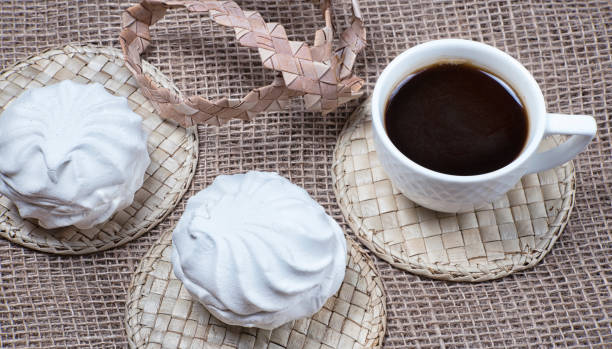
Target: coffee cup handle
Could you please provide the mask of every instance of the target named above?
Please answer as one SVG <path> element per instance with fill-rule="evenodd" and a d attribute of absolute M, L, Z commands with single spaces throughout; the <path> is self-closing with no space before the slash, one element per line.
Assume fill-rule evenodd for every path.
<path fill-rule="evenodd" d="M 593 117 L 584 115 L 569 115 L 548 113 L 546 116 L 546 127 L 544 136 L 557 134 L 564 135 L 572 135 L 568 140 L 552 149 L 538 153 L 533 154 L 529 159 L 526 164 L 527 173 L 534 173 L 556 167 L 570 160 L 583 150 L 595 136 L 597 127 L 596 121 Z"/>

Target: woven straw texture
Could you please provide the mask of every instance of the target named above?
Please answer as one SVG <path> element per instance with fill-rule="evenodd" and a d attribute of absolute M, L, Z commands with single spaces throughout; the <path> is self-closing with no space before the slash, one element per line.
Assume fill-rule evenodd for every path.
<path fill-rule="evenodd" d="M 612 64 L 612 6 L 609 0 L 542 1 L 480 0 L 359 0 L 370 43 L 356 61 L 354 72 L 367 80 L 363 90 L 369 95 L 383 67 L 405 49 L 432 39 L 454 37 L 478 40 L 502 49 L 523 63 L 540 84 L 550 112 L 595 115 L 599 133 L 590 146 L 574 160 L 576 175 L 575 205 L 566 228 L 552 249 L 536 267 L 497 280 L 479 283 L 452 283 L 413 275 L 374 257 L 387 295 L 387 329 L 383 347 L 395 349 L 417 348 L 564 347 L 609 347 L 612 340 L 612 203 Z M 296 110 L 262 115 L 247 123 L 235 120 L 218 129 L 199 125 L 199 159 L 192 185 L 175 210 L 152 231 L 121 247 L 85 256 L 65 257 L 36 252 L 0 238 L 0 348 L 124 348 L 128 346 L 124 322 L 127 292 L 135 267 L 162 232 L 175 226 L 188 198 L 211 183 L 218 174 L 242 173 L 249 170 L 277 171 L 305 189 L 341 223 L 346 223 L 334 196 L 331 174 L 332 156 L 338 136 L 358 101 L 354 101 L 325 116 Z M 157 38 L 143 57 L 164 73 L 187 95 L 206 95 L 210 100 L 229 95 L 238 98 L 274 78 L 273 72 L 262 67 L 258 53 L 236 44 L 234 33 L 210 21 L 209 17 L 174 9 L 152 28 L 151 36 Z M 111 0 L 75 1 L 1 0 L 0 5 L 0 67 L 5 68 L 43 50 L 76 41 L 119 48 L 118 35 L 122 11 L 136 3 Z M 305 1 L 240 0 L 240 7 L 258 11 L 267 21 L 283 23 L 290 38 L 313 43 L 313 31 L 324 26 L 319 9 Z M 337 0 L 334 6 L 334 21 L 341 30 L 350 19 L 350 1 Z"/>
<path fill-rule="evenodd" d="M 234 1 L 177 1 L 143 0 L 140 4 L 130 7 L 123 14 L 120 41 L 126 60 L 126 65 L 133 74 L 143 91 L 163 117 L 171 118 L 185 126 L 197 124 L 221 125 L 232 119 L 250 120 L 259 112 L 284 110 L 291 97 L 304 96 L 306 110 L 328 113 L 334 110 L 340 105 L 360 97 L 363 80 L 353 75 L 351 71 L 358 53 L 365 47 L 365 31 L 357 2 L 353 1 L 353 19 L 351 24 L 340 36 L 341 47 L 333 49 L 333 36 L 332 10 L 330 0 L 320 0 L 326 27 L 317 31 L 312 48 L 308 43 L 290 40 L 282 24 L 266 22 L 259 12 L 242 10 Z M 197 13 L 208 13 L 216 23 L 233 28 L 237 39 L 242 46 L 258 49 L 263 66 L 281 73 L 270 85 L 255 89 L 241 99 L 225 98 L 212 102 L 204 97 L 198 96 L 182 99 L 173 92 L 155 84 L 142 71 L 140 55 L 148 48 L 152 39 L 149 27 L 164 17 L 167 10 L 182 7 Z"/>
<path fill-rule="evenodd" d="M 387 176 L 377 157 L 372 132 L 371 103 L 369 98 L 352 115 L 340 135 L 334 154 L 332 166 L 332 180 L 339 205 L 349 225 L 359 240 L 379 257 L 397 267 L 421 275 L 443 280 L 476 282 L 494 279 L 534 266 L 550 251 L 567 223 L 574 202 L 575 190 L 574 165 L 570 162 L 557 168 L 524 176 L 514 188 L 491 204 L 482 205 L 474 211 L 457 214 L 450 214 L 432 211 L 415 204 L 398 191 Z M 545 151 L 563 142 L 560 136 L 546 137 L 538 150 Z"/>
<path fill-rule="evenodd" d="M 152 163 L 146 171 L 143 186 L 134 194 L 134 202 L 128 207 L 116 213 L 106 222 L 90 229 L 79 229 L 73 226 L 49 230 L 39 227 L 36 223 L 21 218 L 17 209 L 6 197 L 0 195 L 0 236 L 30 248 L 51 253 L 70 255 L 91 253 L 106 250 L 126 243 L 147 232 L 167 216 L 187 190 L 195 172 L 198 142 L 197 135 L 193 129 L 185 129 L 172 122 L 161 119 L 149 101 L 141 94 L 136 82 L 124 65 L 121 52 L 111 48 L 100 49 L 90 46 L 69 45 L 60 49 L 51 49 L 3 72 L 0 76 L 0 112 L 26 89 L 47 86 L 62 80 L 71 80 L 81 83 L 99 82 L 111 93 L 127 98 L 130 108 L 142 117 L 145 130 L 149 133 L 148 148 Z M 167 87 L 177 89 L 161 73 L 147 63 L 144 68 Z"/>
<path fill-rule="evenodd" d="M 355 242 L 348 240 L 348 258 L 345 279 L 339 291 L 326 302 L 322 309 L 311 317 L 291 322 L 271 331 L 227 325 L 214 318 L 198 301 L 194 300 L 182 283 L 173 273 L 171 259 L 172 250 L 171 229 L 163 234 L 159 241 L 146 254 L 137 269 L 128 292 L 126 316 L 126 327 L 130 348 L 190 348 L 215 347 L 249 349 L 256 348 L 284 349 L 323 348 L 355 349 L 360 348 L 380 348 L 385 330 L 385 297 L 382 284 L 371 260 Z"/>

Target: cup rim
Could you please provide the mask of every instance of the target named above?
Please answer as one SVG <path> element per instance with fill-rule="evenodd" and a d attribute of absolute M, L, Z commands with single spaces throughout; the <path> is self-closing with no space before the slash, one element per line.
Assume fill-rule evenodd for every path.
<path fill-rule="evenodd" d="M 527 161 L 530 156 L 536 151 L 539 144 L 544 135 L 545 123 L 545 107 L 544 98 L 538 84 L 526 68 L 518 61 L 506 53 L 492 46 L 480 42 L 462 39 L 440 39 L 419 44 L 408 49 L 392 60 L 383 71 L 376 82 L 373 93 L 371 103 L 373 129 L 384 147 L 390 152 L 397 161 L 422 175 L 442 181 L 460 183 L 473 183 L 498 178 L 514 171 Z M 496 65 L 512 66 L 519 74 L 526 84 L 526 88 L 515 92 L 521 96 L 525 90 L 529 90 L 529 94 L 535 94 L 535 100 L 526 108 L 532 111 L 528 116 L 529 127 L 535 129 L 518 157 L 508 164 L 496 170 L 482 174 L 462 176 L 443 173 L 431 170 L 411 160 L 394 145 L 387 134 L 383 124 L 383 113 L 378 106 L 386 104 L 388 96 L 409 72 L 396 73 L 396 69 L 401 69 L 400 65 L 403 61 L 408 60 L 415 55 L 423 54 L 425 51 L 443 48 L 451 50 L 459 46 L 466 47 L 471 49 L 484 51 L 488 54 L 496 56 Z M 446 59 L 450 60 L 457 59 L 471 59 L 450 52 L 439 59 Z M 386 83 L 395 86 L 383 95 L 383 90 Z M 537 118 L 531 114 L 540 114 Z M 396 76 L 403 76 L 399 81 Z M 428 64 L 434 64 L 435 60 Z"/>

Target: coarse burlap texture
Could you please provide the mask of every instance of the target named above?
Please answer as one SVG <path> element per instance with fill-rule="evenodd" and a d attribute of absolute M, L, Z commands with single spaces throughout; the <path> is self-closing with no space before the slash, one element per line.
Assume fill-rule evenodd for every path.
<path fill-rule="evenodd" d="M 611 142 L 612 84 L 612 5 L 608 0 L 558 1 L 501 1 L 361 0 L 369 44 L 357 61 L 355 73 L 366 78 L 366 93 L 370 93 L 380 72 L 395 55 L 418 43 L 438 38 L 455 37 L 482 41 L 502 49 L 523 63 L 541 85 L 550 112 L 594 114 L 600 131 L 591 146 L 575 160 L 577 180 L 576 204 L 566 229 L 544 260 L 532 269 L 497 280 L 476 284 L 452 283 L 422 278 L 375 260 L 387 292 L 388 325 L 384 348 L 394 348 L 570 346 L 575 347 L 609 347 L 612 342 L 612 238 L 612 146 Z M 324 117 L 317 113 L 302 112 L 298 104 L 293 111 L 260 116 L 249 124 L 235 121 L 218 129 L 199 126 L 200 158 L 193 184 L 175 211 L 154 230 L 132 242 L 112 250 L 82 257 L 52 256 L 0 240 L 0 348 L 126 347 L 127 342 L 123 323 L 127 288 L 136 264 L 164 229 L 170 229 L 178 220 L 188 198 L 221 174 L 258 170 L 277 171 L 308 190 L 337 220 L 344 222 L 333 193 L 330 173 L 332 154 L 340 130 L 358 101 Z M 259 64 L 257 53 L 236 45 L 232 33 L 212 23 L 207 17 L 174 10 L 155 26 L 153 35 L 157 38 L 145 58 L 169 76 L 183 92 L 207 94 L 211 99 L 224 95 L 240 96 L 274 77 Z M 108 0 L 82 1 L 1 0 L 0 5 L 0 65 L 2 69 L 44 49 L 74 42 L 120 47 L 117 39 L 121 12 L 131 4 Z M 242 8 L 258 10 L 267 20 L 284 22 L 290 37 L 310 41 L 313 29 L 321 27 L 319 10 L 307 1 L 251 0 L 239 2 Z M 339 0 L 334 10 L 339 29 L 350 19 L 349 1 Z"/>

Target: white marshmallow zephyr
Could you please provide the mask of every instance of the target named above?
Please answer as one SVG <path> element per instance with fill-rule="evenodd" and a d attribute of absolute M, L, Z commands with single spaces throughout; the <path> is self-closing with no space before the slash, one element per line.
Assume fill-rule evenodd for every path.
<path fill-rule="evenodd" d="M 341 286 L 345 274 L 347 251 L 346 242 L 342 229 L 306 191 L 275 173 L 263 172 L 250 172 L 243 174 L 218 176 L 212 184 L 189 200 L 185 211 L 173 233 L 173 245 L 172 262 L 175 275 L 183 282 L 188 291 L 196 298 L 218 319 L 231 325 L 272 329 L 290 321 L 310 316 L 318 311 Z"/>
<path fill-rule="evenodd" d="M 43 228 L 54 228 L 73 225 L 79 228 L 90 228 L 109 219 L 114 212 L 131 205 L 135 193 L 142 185 L 145 172 L 150 163 L 147 147 L 147 135 L 142 126 L 142 118 L 131 110 L 125 98 L 111 95 L 99 84 L 84 85 L 70 81 L 64 81 L 47 87 L 29 89 L 12 102 L 0 116 L 0 192 L 11 200 L 17 207 L 21 216 L 36 219 Z"/>

